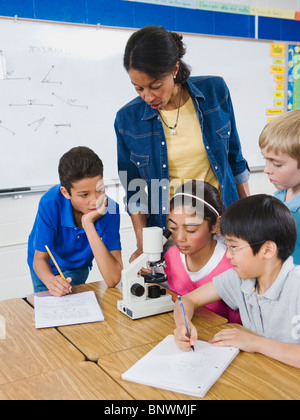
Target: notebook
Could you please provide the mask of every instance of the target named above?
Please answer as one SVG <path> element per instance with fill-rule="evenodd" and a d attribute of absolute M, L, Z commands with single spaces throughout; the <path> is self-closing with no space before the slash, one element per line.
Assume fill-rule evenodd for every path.
<path fill-rule="evenodd" d="M 104 321 L 104 315 L 93 291 L 86 292 L 75 294 L 71 294 L 60 297 L 34 295 L 35 328 L 45 328 L 93 322 Z"/>
<path fill-rule="evenodd" d="M 130 381 L 163 389 L 198 397 L 204 397 L 208 391 L 218 379 L 237 355 L 239 353 L 239 349 L 231 347 L 216 347 L 209 343 L 198 340 L 195 345 L 195 351 L 185 352 L 179 350 L 175 342 L 173 335 L 169 335 L 147 354 L 121 376 L 125 380 Z"/>

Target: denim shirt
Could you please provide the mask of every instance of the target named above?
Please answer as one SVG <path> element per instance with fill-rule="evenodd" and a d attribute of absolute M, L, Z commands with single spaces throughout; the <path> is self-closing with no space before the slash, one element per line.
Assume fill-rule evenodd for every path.
<path fill-rule="evenodd" d="M 119 176 L 126 193 L 125 198 L 128 214 L 138 211 L 148 214 L 147 226 L 159 226 L 165 229 L 169 207 L 169 184 L 167 144 L 161 119 L 158 111 L 151 108 L 142 98 L 138 96 L 118 111 L 115 120 L 115 130 L 117 137 L 118 165 Z M 221 77 L 211 76 L 200 76 L 187 79 L 186 85 L 191 96 L 202 131 L 204 146 L 213 169 L 218 179 L 225 208 L 239 198 L 236 185 L 247 181 L 249 177 L 249 170 L 248 165 L 242 155 L 240 142 L 236 127 L 233 109 L 229 91 L 227 85 Z"/>

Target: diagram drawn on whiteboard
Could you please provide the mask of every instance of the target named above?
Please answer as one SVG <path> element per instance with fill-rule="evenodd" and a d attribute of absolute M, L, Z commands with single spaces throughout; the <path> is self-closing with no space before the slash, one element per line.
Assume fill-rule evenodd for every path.
<path fill-rule="evenodd" d="M 50 69 L 44 77 L 41 82 L 41 83 L 56 84 L 62 84 L 62 82 L 60 81 L 55 81 L 51 80 L 51 77 L 49 77 L 50 75 L 53 71 L 55 67 L 53 64 Z"/>
<path fill-rule="evenodd" d="M 76 104 L 77 100 L 78 99 L 68 99 L 66 100 L 62 98 L 53 92 L 52 95 L 67 105 L 73 107 L 77 107 L 81 108 L 88 109 L 88 106 L 84 105 L 80 105 Z"/>
<path fill-rule="evenodd" d="M 0 121 L 0 128 L 4 129 L 5 130 L 11 134 L 14 135 L 17 133 L 14 132 L 4 125 L 3 126 L 1 119 Z"/>
<path fill-rule="evenodd" d="M 32 122 L 27 125 L 30 127 L 34 127 L 34 131 L 36 132 L 41 126 L 44 122 L 46 117 L 44 117 Z"/>
<path fill-rule="evenodd" d="M 31 77 L 30 76 L 22 77 L 13 77 L 14 71 L 7 71 L 6 76 L 4 79 L 6 81 L 16 81 L 18 80 L 23 81 L 23 80 L 27 81 L 31 81 Z"/>
<path fill-rule="evenodd" d="M 31 79 L 32 78 L 28 76 L 24 77 L 13 77 L 14 72 L 13 70 L 9 71 L 6 70 L 6 61 L 2 50 L 0 50 L 0 79 L 7 81 L 23 80 L 30 81 Z"/>
<path fill-rule="evenodd" d="M 69 123 L 66 123 L 62 124 L 54 124 L 54 126 L 56 129 L 56 134 L 57 134 L 62 130 L 60 129 L 66 128 L 70 128 L 73 126 Z"/>
<path fill-rule="evenodd" d="M 27 103 L 14 104 L 14 103 L 8 105 L 11 107 L 19 107 L 34 106 L 51 107 L 53 107 L 53 104 L 48 104 L 38 103 L 36 99 L 28 99 Z"/>

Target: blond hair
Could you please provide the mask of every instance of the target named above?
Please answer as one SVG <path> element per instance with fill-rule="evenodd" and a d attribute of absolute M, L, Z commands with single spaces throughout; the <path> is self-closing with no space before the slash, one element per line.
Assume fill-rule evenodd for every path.
<path fill-rule="evenodd" d="M 298 167 L 300 167 L 300 109 L 295 109 L 297 110 L 290 111 L 275 118 L 266 125 L 260 135 L 259 140 L 259 147 L 268 151 L 272 151 L 276 154 L 283 153 L 287 154 L 298 162 Z"/>

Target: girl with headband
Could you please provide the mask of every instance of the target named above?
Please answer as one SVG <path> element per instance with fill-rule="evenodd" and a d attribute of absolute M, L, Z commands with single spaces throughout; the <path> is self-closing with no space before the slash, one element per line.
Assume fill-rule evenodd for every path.
<path fill-rule="evenodd" d="M 227 249 L 218 233 L 223 206 L 218 190 L 207 182 L 200 180 L 192 180 L 177 189 L 170 203 L 169 226 L 175 246 L 171 247 L 164 256 L 166 264 L 165 272 L 168 277 L 168 288 L 179 295 L 184 295 L 209 282 L 216 276 L 232 267 L 230 260 L 226 256 Z M 241 323 L 239 312 L 231 309 L 222 300 L 205 306 L 210 310 L 226 318 L 233 323 Z"/>

